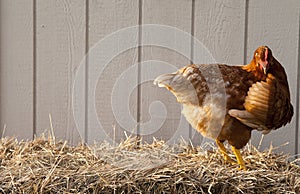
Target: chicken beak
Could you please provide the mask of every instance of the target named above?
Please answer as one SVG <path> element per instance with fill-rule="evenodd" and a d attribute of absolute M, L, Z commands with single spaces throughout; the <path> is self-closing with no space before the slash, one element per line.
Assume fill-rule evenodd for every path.
<path fill-rule="evenodd" d="M 260 60 L 258 64 L 259 64 L 261 71 L 262 69 L 265 75 L 266 75 L 268 70 L 269 65 L 268 62 L 269 61 L 262 61 Z"/>
<path fill-rule="evenodd" d="M 266 60 L 266 64 L 267 65 L 263 66 L 264 74 L 266 75 L 269 68 L 269 65 L 267 61 Z"/>
<path fill-rule="evenodd" d="M 267 67 L 264 67 L 263 65 L 263 69 L 265 76 L 267 73 Z"/>

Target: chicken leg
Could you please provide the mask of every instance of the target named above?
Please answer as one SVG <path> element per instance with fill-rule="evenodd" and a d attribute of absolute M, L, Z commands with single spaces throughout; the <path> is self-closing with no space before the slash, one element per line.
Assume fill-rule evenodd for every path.
<path fill-rule="evenodd" d="M 219 148 L 221 152 L 224 157 L 225 161 L 227 161 L 231 163 L 232 165 L 233 163 L 233 162 L 231 158 L 227 153 L 227 151 L 224 145 L 221 141 L 217 140 L 216 139 L 216 143 Z"/>
<path fill-rule="evenodd" d="M 246 170 L 246 167 L 244 161 L 242 157 L 239 149 L 237 149 L 233 146 L 232 145 L 232 150 L 236 157 L 237 161 L 240 166 L 239 170 Z"/>

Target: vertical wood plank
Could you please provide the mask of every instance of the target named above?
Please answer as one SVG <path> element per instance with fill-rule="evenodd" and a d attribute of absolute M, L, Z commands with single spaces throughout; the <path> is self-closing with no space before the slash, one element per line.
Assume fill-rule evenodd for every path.
<path fill-rule="evenodd" d="M 89 77 L 88 102 L 88 142 L 104 140 L 116 142 L 124 138 L 124 131 L 129 135 L 136 132 L 137 123 L 135 114 L 137 110 L 137 102 L 135 101 L 137 94 L 136 88 L 137 84 L 137 72 L 136 65 L 138 57 L 138 48 L 126 48 L 129 44 L 137 47 L 138 43 L 138 27 L 128 33 L 126 29 L 138 25 L 139 7 L 139 0 L 129 1 L 90 0 L 90 19 L 89 43 L 90 53 L 96 52 L 96 54 L 89 57 L 88 70 Z M 106 61 L 107 57 L 111 57 L 110 61 Z M 92 84 L 96 79 L 96 85 Z M 125 31 L 120 32 L 121 28 Z M 116 38 L 111 39 L 112 36 Z"/>
<path fill-rule="evenodd" d="M 211 53 L 216 62 L 222 63 L 233 64 L 243 64 L 244 37 L 245 15 L 245 2 L 237 0 L 213 1 L 208 1 L 202 0 L 200 1 L 195 1 L 195 38 L 204 44 Z M 208 139 L 204 138 L 203 140 L 199 133 L 195 133 L 193 140 L 194 143 L 204 142 Z M 195 56 L 195 63 L 211 63 L 215 61 L 206 61 L 205 55 L 202 60 L 197 60 Z M 194 55 L 200 55 L 197 53 L 197 49 L 194 49 Z"/>
<path fill-rule="evenodd" d="M 221 63 L 238 64 L 243 64 L 244 36 L 245 12 L 245 2 L 237 0 L 213 1 L 209 1 L 201 0 L 195 2 L 195 37 L 205 45 L 212 54 L 216 61 Z M 197 63 L 202 63 L 201 61 L 197 61 Z"/>
<path fill-rule="evenodd" d="M 190 37 L 187 42 L 183 39 L 180 31 L 190 34 L 192 17 L 191 19 L 192 1 L 190 0 L 169 0 L 163 1 L 155 0 L 151 1 L 143 0 L 143 25 L 152 24 L 155 30 L 150 30 L 146 27 L 142 28 L 143 33 L 142 40 L 142 44 L 149 42 L 156 42 L 153 40 L 159 37 L 160 40 L 158 45 L 143 45 L 141 63 L 141 110 L 140 114 L 141 122 L 141 134 L 144 140 L 152 142 L 154 136 L 155 137 L 172 143 L 177 142 L 181 137 L 188 141 L 189 135 L 189 127 L 187 121 L 181 116 L 181 105 L 177 102 L 175 97 L 168 91 L 163 88 L 159 88 L 153 85 L 153 79 L 159 75 L 165 73 L 170 73 L 190 63 L 191 49 L 191 41 Z M 185 47 L 186 48 L 187 57 L 179 51 L 178 47 Z M 159 25 L 166 25 L 177 29 L 168 29 L 168 33 L 164 33 L 165 26 L 160 27 Z M 170 45 L 171 48 L 164 48 L 160 45 Z M 182 119 L 182 123 L 180 125 L 180 119 Z M 151 35 L 157 33 L 157 36 Z"/>
<path fill-rule="evenodd" d="M 0 75 L 0 120 L 0 131 L 2 136 L 4 124 L 7 126 L 3 136 L 13 136 L 22 139 L 31 139 L 33 134 L 33 54 L 33 0 L 18 0 L 14 1 L 6 0 L 2 0 L 0 3 L 0 61 L 1 68 Z"/>
<path fill-rule="evenodd" d="M 252 1 L 249 1 L 249 14 L 248 49 L 248 59 L 252 58 L 253 53 L 256 48 L 261 45 L 267 45 L 272 49 L 273 54 L 284 67 L 287 72 L 292 102 L 295 110 L 296 95 L 297 69 L 298 68 L 297 59 L 298 54 L 297 51 L 299 35 L 298 32 L 299 28 L 297 24 L 299 18 L 300 2 L 296 0 L 280 1 L 273 1 L 269 0 L 263 1 L 256 0 Z M 287 153 L 294 154 L 295 146 L 295 119 L 296 121 L 295 113 L 292 121 L 284 127 L 272 132 L 264 137 L 262 148 L 263 149 L 269 146 L 272 141 L 273 146 L 279 146 L 287 142 L 289 142 L 288 146 L 280 147 L 279 151 L 283 151 Z M 260 133 L 254 133 L 252 139 L 255 145 L 257 145 L 260 138 Z"/>
<path fill-rule="evenodd" d="M 55 135 L 57 139 L 65 139 L 73 143 L 80 141 L 80 135 L 77 129 L 73 118 L 72 101 L 72 88 L 76 70 L 84 56 L 85 52 L 85 1 L 77 0 L 68 0 L 66 1 L 37 1 L 37 26 L 36 43 L 37 47 L 36 68 L 37 73 L 36 116 L 37 133 L 38 135 L 50 129 L 49 115 L 51 113 L 53 125 Z"/>
<path fill-rule="evenodd" d="M 298 89 L 297 96 L 298 94 L 298 102 L 297 100 L 296 105 L 298 109 L 298 115 L 296 127 L 296 133 L 298 134 L 298 138 L 297 136 L 295 136 L 296 140 L 295 154 L 298 154 L 298 159 L 300 155 L 300 106 L 299 108 L 300 104 L 300 15 L 299 13 L 298 28 L 298 61 L 297 82 L 298 80 L 296 89 Z M 300 4 L 299 7 L 300 9 Z"/>

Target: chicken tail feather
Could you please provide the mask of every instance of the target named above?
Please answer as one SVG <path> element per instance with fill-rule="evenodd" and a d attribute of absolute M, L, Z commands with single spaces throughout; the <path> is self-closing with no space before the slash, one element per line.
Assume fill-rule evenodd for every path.
<path fill-rule="evenodd" d="M 153 83 L 154 85 L 158 85 L 160 87 L 166 87 L 168 89 L 172 88 L 171 87 L 171 83 L 173 80 L 173 78 L 177 75 L 173 73 L 169 74 L 164 74 L 159 76 L 155 79 Z"/>
<path fill-rule="evenodd" d="M 199 104 L 198 103 L 198 98 L 197 93 L 192 83 L 187 78 L 187 77 L 180 73 L 176 72 L 175 73 L 165 74 L 159 76 L 155 79 L 153 83 L 158 86 L 167 88 L 170 91 L 176 96 L 178 102 L 183 103 Z"/>

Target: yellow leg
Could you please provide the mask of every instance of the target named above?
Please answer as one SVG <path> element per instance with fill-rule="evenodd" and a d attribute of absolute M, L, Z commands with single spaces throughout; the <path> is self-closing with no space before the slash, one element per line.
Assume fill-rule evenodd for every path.
<path fill-rule="evenodd" d="M 239 170 L 246 170 L 246 167 L 244 161 L 242 157 L 239 149 L 237 149 L 233 146 L 232 145 L 232 150 L 234 153 L 237 159 L 238 163 L 240 166 Z"/>
<path fill-rule="evenodd" d="M 231 163 L 233 163 L 232 159 L 230 157 L 227 153 L 227 151 L 223 143 L 218 140 L 216 140 L 216 143 L 219 148 L 221 152 L 224 157 L 225 161 L 227 161 Z"/>

